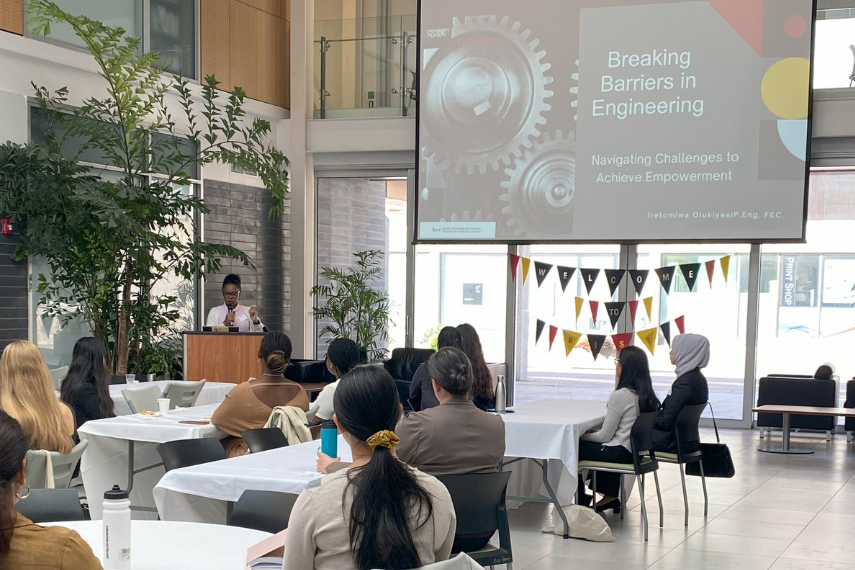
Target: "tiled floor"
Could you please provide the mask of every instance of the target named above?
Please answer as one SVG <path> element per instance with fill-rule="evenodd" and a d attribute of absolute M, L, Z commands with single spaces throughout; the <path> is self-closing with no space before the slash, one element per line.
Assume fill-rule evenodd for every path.
<path fill-rule="evenodd" d="M 551 520 L 550 506 L 528 502 L 510 514 L 515 570 L 539 570 L 589 568 L 606 570 L 677 569 L 804 570 L 818 568 L 825 570 L 855 570 L 855 443 L 847 444 L 845 435 L 838 434 L 831 443 L 818 436 L 793 436 L 793 447 L 814 449 L 816 454 L 786 456 L 758 452 L 758 447 L 767 445 L 756 430 L 722 430 L 722 439 L 731 449 L 738 475 L 731 479 L 708 479 L 709 516 L 703 517 L 703 497 L 699 478 L 689 477 L 690 523 L 684 527 L 682 494 L 678 466 L 661 464 L 660 471 L 665 516 L 663 529 L 658 528 L 659 513 L 652 482 L 648 486 L 648 507 L 651 524 L 649 542 L 643 540 L 639 499 L 635 489 L 624 521 L 610 512 L 605 516 L 616 539 L 611 543 L 594 543 L 541 533 L 541 528 Z M 779 433 L 772 436 L 771 445 L 780 446 Z M 712 434 L 704 432 L 704 441 L 713 440 Z"/>

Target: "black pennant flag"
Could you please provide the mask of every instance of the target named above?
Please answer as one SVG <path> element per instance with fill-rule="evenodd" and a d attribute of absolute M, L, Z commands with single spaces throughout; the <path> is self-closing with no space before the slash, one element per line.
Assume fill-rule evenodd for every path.
<path fill-rule="evenodd" d="M 675 272 L 677 266 L 671 266 L 654 269 L 659 278 L 661 284 L 667 295 L 670 291 L 670 290 Z"/>
<path fill-rule="evenodd" d="M 604 303 L 612 328 L 616 327 L 618 321 L 624 309 L 625 302 L 608 302 Z"/>
<path fill-rule="evenodd" d="M 566 288 L 570 280 L 573 276 L 575 274 L 576 268 L 570 267 L 557 266 L 558 276 L 560 283 L 561 283 L 562 291 L 566 291 Z"/>
<path fill-rule="evenodd" d="M 691 293 L 694 289 L 701 263 L 689 263 L 687 264 L 681 264 L 680 267 L 681 272 Z"/>
<path fill-rule="evenodd" d="M 660 328 L 662 333 L 669 347 L 671 346 L 670 327 L 670 322 L 666 322 L 662 324 L 661 323 Z"/>
<path fill-rule="evenodd" d="M 601 350 L 605 341 L 606 335 L 593 335 L 589 334 L 587 336 L 590 348 L 593 356 L 596 361 L 597 357 Z"/>
<path fill-rule="evenodd" d="M 650 270 L 629 270 L 630 276 L 636 291 L 639 296 L 642 295 L 642 291 L 646 282 Z"/>
<path fill-rule="evenodd" d="M 581 274 L 587 291 L 589 295 L 598 277 L 601 270 L 599 269 L 595 269 L 579 268 L 580 274 Z"/>
<path fill-rule="evenodd" d="M 538 287 L 540 287 L 542 283 L 550 271 L 553 266 L 551 264 L 535 261 L 535 268 Z"/>
<path fill-rule="evenodd" d="M 540 338 L 545 326 L 545 322 L 539 319 L 537 319 L 536 324 L 536 338 L 535 342 L 538 343 L 539 339 Z"/>
<path fill-rule="evenodd" d="M 622 269 L 606 269 L 605 272 L 611 296 L 614 295 L 621 282 L 626 270 Z"/>

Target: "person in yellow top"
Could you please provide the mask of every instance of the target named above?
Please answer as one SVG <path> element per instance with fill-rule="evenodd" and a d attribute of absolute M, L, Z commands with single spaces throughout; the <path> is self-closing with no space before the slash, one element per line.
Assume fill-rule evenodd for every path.
<path fill-rule="evenodd" d="M 16 511 L 15 504 L 29 493 L 25 478 L 26 466 L 27 438 L 19 422 L 0 409 L 0 568 L 19 570 L 101 570 L 102 566 L 89 545 L 73 530 L 59 526 L 43 527 L 34 523 Z"/>

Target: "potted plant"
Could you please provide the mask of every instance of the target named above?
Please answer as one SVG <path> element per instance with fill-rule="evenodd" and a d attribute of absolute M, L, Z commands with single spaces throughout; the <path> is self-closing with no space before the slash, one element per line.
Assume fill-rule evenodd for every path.
<path fill-rule="evenodd" d="M 390 303 L 388 293 L 374 287 L 382 277 L 382 262 L 384 255 L 381 250 L 368 250 L 355 252 L 356 265 L 344 268 L 325 267 L 320 270 L 320 276 L 325 282 L 312 287 L 311 294 L 316 298 L 312 313 L 317 321 L 327 321 L 320 331 L 320 338 L 328 336 L 334 338 L 342 337 L 353 339 L 365 356 L 375 360 L 385 358 L 387 350 L 384 345 L 388 340 L 389 315 Z"/>

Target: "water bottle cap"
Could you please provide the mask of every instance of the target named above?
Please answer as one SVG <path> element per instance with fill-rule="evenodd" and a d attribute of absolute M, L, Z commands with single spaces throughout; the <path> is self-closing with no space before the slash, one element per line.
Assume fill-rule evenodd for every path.
<path fill-rule="evenodd" d="M 112 489 L 104 493 L 104 500 L 118 500 L 129 499 L 129 492 L 121 489 L 118 485 L 114 485 Z"/>
<path fill-rule="evenodd" d="M 337 429 L 337 427 L 334 421 L 332 420 L 323 420 L 322 424 L 321 425 L 321 429 Z"/>

